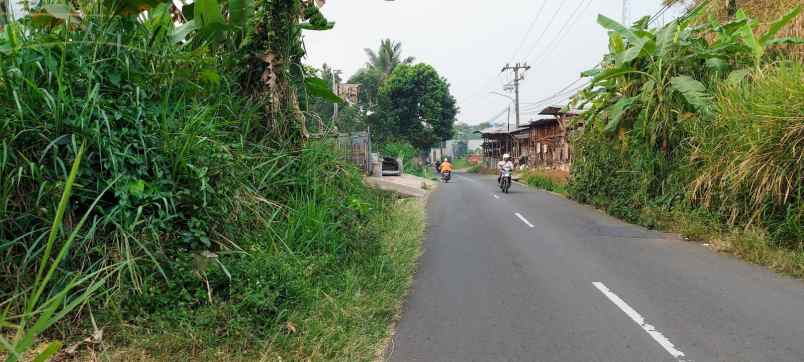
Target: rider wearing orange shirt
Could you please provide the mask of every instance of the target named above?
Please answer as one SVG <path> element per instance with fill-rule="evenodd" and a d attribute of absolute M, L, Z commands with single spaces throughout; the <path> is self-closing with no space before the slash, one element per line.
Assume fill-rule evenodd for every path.
<path fill-rule="evenodd" d="M 447 171 L 452 172 L 453 170 L 453 168 L 451 164 L 446 157 L 442 163 L 441 163 L 439 171 L 442 173 L 446 172 Z"/>

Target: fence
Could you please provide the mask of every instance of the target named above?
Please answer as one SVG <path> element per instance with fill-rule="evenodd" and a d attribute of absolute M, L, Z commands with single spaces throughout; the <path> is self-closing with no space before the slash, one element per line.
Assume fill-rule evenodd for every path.
<path fill-rule="evenodd" d="M 371 155 L 372 149 L 370 133 L 367 131 L 360 131 L 362 132 L 342 133 L 338 134 L 337 140 L 337 144 L 344 158 L 345 159 L 350 161 L 367 173 L 371 173 Z"/>

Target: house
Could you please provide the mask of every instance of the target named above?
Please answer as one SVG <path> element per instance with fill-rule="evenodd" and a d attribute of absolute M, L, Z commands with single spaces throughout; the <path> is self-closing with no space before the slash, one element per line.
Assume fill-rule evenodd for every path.
<path fill-rule="evenodd" d="M 511 145 L 510 132 L 507 128 L 497 127 L 492 127 L 475 132 L 480 134 L 482 138 L 482 149 L 483 165 L 490 168 L 495 166 L 505 153 L 511 153 Z"/>
<path fill-rule="evenodd" d="M 546 108 L 539 113 L 540 116 L 549 116 L 542 119 L 532 121 L 530 125 L 530 139 L 533 156 L 529 163 L 531 167 L 554 168 L 569 171 L 572 159 L 572 149 L 570 143 L 570 132 L 574 127 L 574 122 L 579 113 L 576 111 L 565 111 L 560 107 L 552 106 Z"/>
<path fill-rule="evenodd" d="M 479 131 L 483 138 L 483 153 L 484 164 L 488 167 L 493 167 L 501 158 L 503 154 L 507 153 L 511 155 L 513 160 L 517 166 L 552 168 L 568 171 L 570 167 L 572 158 L 572 152 L 569 140 L 570 132 L 574 127 L 573 121 L 579 113 L 575 111 L 564 111 L 562 107 L 552 106 L 544 109 L 539 114 L 542 118 L 531 121 L 528 125 L 512 130 L 500 128 L 491 128 Z"/>

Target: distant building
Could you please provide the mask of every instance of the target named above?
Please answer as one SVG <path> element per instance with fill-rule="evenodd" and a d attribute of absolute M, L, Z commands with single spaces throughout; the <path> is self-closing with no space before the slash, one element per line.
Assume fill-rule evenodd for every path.
<path fill-rule="evenodd" d="M 487 167 L 493 167 L 506 153 L 510 155 L 517 166 L 553 168 L 565 170 L 569 170 L 572 159 L 572 150 L 569 141 L 570 131 L 576 127 L 571 123 L 579 113 L 574 111 L 563 111 L 561 107 L 547 107 L 538 114 L 542 116 L 552 116 L 532 121 L 527 125 L 511 130 L 507 128 L 497 127 L 487 129 L 479 132 L 483 138 L 482 151 L 484 162 Z"/>

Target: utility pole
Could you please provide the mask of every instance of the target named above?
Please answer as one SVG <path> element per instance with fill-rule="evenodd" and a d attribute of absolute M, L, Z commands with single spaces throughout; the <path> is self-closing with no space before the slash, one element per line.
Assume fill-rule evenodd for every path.
<path fill-rule="evenodd" d="M 332 69 L 332 75 L 333 93 L 339 97 L 339 85 L 337 77 L 342 71 L 338 70 Z M 336 123 L 338 115 L 339 109 L 339 105 L 336 101 L 334 104 L 332 123 L 333 121 L 333 127 L 337 127 L 337 123 Z"/>
<path fill-rule="evenodd" d="M 514 65 L 507 64 L 501 71 L 504 72 L 510 70 L 514 72 L 515 103 L 516 128 L 518 129 L 520 126 L 520 118 L 519 95 L 519 82 L 524 79 L 524 74 L 520 74 L 520 70 L 523 73 L 531 68 L 527 63 L 521 64 L 522 63 L 517 63 Z"/>
<path fill-rule="evenodd" d="M 623 0 L 622 9 L 622 25 L 626 26 L 627 27 L 629 26 L 630 16 L 630 1 L 628 0 Z"/>

